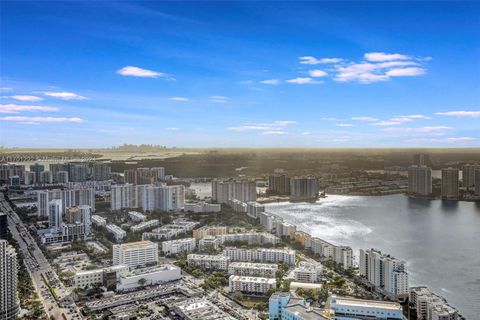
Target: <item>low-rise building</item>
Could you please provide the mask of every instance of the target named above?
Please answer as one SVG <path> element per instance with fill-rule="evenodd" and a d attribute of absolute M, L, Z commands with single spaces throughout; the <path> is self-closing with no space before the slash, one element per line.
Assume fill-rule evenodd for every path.
<path fill-rule="evenodd" d="M 178 280 L 181 279 L 181 268 L 171 265 L 161 265 L 152 267 L 133 270 L 130 272 L 121 276 L 120 277 L 117 286 L 117 291 L 124 291 L 133 290 L 144 286 L 155 285 Z"/>
<path fill-rule="evenodd" d="M 212 213 L 220 212 L 221 210 L 221 204 L 213 204 L 202 201 L 203 202 L 189 203 L 185 203 L 184 207 L 184 211 L 186 212 L 201 213 L 207 213 L 214 212 Z"/>
<path fill-rule="evenodd" d="M 223 254 L 229 257 L 232 261 L 265 262 L 284 263 L 288 265 L 295 265 L 295 250 L 285 249 L 263 248 L 246 248 L 226 247 L 223 252 Z"/>
<path fill-rule="evenodd" d="M 240 241 L 247 242 L 251 245 L 263 245 L 270 244 L 274 246 L 278 243 L 278 238 L 274 235 L 264 232 L 250 232 L 248 233 L 241 233 L 225 234 L 217 236 L 220 240 L 221 244 L 228 242 Z"/>
<path fill-rule="evenodd" d="M 122 240 L 126 237 L 126 233 L 125 230 L 121 229 L 121 228 L 114 224 L 108 224 L 107 226 L 106 224 L 106 229 L 111 233 L 112 233 L 114 237 L 117 242 Z"/>
<path fill-rule="evenodd" d="M 192 254 L 188 254 L 187 259 L 188 265 L 195 268 L 199 268 L 203 270 L 212 270 L 227 271 L 230 259 L 223 255 L 210 255 Z"/>
<path fill-rule="evenodd" d="M 220 239 L 213 236 L 207 236 L 199 240 L 199 244 L 198 246 L 200 251 L 202 252 L 210 250 L 218 250 L 220 247 L 221 242 Z"/>
<path fill-rule="evenodd" d="M 264 205 L 254 201 L 252 201 L 247 203 L 247 216 L 251 217 L 251 218 L 255 219 L 259 218 L 260 213 L 265 211 L 265 207 Z"/>
<path fill-rule="evenodd" d="M 269 320 L 283 319 L 288 320 L 329 320 L 334 319 L 327 315 L 324 311 L 318 308 L 308 306 L 303 298 L 300 298 L 291 293 L 283 292 L 277 292 L 272 294 L 269 300 Z"/>
<path fill-rule="evenodd" d="M 168 256 L 181 253 L 182 251 L 191 252 L 195 250 L 196 248 L 196 239 L 194 238 L 182 238 L 184 239 L 180 239 L 167 241 L 162 242 L 162 249 L 164 256 Z"/>
<path fill-rule="evenodd" d="M 189 299 L 191 300 L 182 301 L 174 305 L 173 310 L 181 319 L 190 320 L 236 320 L 236 318 L 230 315 L 222 310 L 212 302 L 206 299 Z"/>
<path fill-rule="evenodd" d="M 117 265 L 113 266 L 99 269 L 89 270 L 76 272 L 74 276 L 74 282 L 75 288 L 83 289 L 100 285 L 110 288 L 108 281 L 115 277 L 115 284 L 121 276 L 127 274 L 129 271 L 129 266 L 125 265 Z"/>
<path fill-rule="evenodd" d="M 245 293 L 253 293 L 257 294 L 260 293 L 265 294 L 271 289 L 276 288 L 276 278 L 251 277 L 234 275 L 229 276 L 229 286 L 230 292 L 234 292 L 239 291 Z"/>
<path fill-rule="evenodd" d="M 147 217 L 143 214 L 139 212 L 135 211 L 129 211 L 128 214 L 129 219 L 136 222 L 146 221 L 147 219 Z"/>
<path fill-rule="evenodd" d="M 294 278 L 296 282 L 313 283 L 319 281 L 322 275 L 322 271 L 323 269 L 321 265 L 317 263 L 312 263 L 304 261 L 301 261 L 298 266 L 294 271 Z"/>
<path fill-rule="evenodd" d="M 147 229 L 152 228 L 159 225 L 159 220 L 157 219 L 151 219 L 153 220 L 144 221 L 138 224 L 131 227 L 130 230 L 130 231 L 134 233 L 137 232 Z"/>
<path fill-rule="evenodd" d="M 105 227 L 107 223 L 105 218 L 102 217 L 98 215 L 92 215 L 91 217 L 91 221 L 95 226 L 104 227 Z"/>
<path fill-rule="evenodd" d="M 331 313 L 334 314 L 335 319 L 364 319 L 368 318 L 375 319 L 387 319 L 392 320 L 396 319 L 400 320 L 404 320 L 402 307 L 399 303 L 386 301 L 370 300 L 366 300 L 347 297 L 339 297 L 335 295 L 331 295 L 328 299 L 325 308 L 327 310 L 331 310 Z"/>
<path fill-rule="evenodd" d="M 249 276 L 258 277 L 275 278 L 279 267 L 275 264 L 256 263 L 242 262 L 231 262 L 228 267 L 228 272 L 230 275 Z"/>
<path fill-rule="evenodd" d="M 216 236 L 224 234 L 228 233 L 227 232 L 227 227 L 225 226 L 203 226 L 203 227 L 193 230 L 193 237 L 198 240 L 203 238 L 206 236 Z"/>

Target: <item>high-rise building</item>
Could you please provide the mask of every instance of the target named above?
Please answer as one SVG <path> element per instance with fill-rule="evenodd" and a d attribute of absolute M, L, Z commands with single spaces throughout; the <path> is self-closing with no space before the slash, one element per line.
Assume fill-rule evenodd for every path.
<path fill-rule="evenodd" d="M 91 166 L 91 180 L 98 181 L 102 181 L 107 180 L 110 178 L 111 170 L 110 166 L 108 164 L 99 162 L 94 162 Z"/>
<path fill-rule="evenodd" d="M 413 165 L 422 166 L 422 165 L 427 166 L 431 166 L 431 162 L 430 155 L 428 154 L 414 154 L 413 159 Z"/>
<path fill-rule="evenodd" d="M 395 297 L 406 297 L 408 294 L 408 275 L 405 261 L 397 259 L 389 255 L 382 254 L 381 251 L 373 249 L 366 250 L 360 249 L 360 264 L 359 268 L 360 274 L 363 277 L 376 288 L 382 290 Z"/>
<path fill-rule="evenodd" d="M 475 195 L 480 196 L 480 168 L 476 168 L 475 171 Z"/>
<path fill-rule="evenodd" d="M 158 181 L 163 181 L 165 178 L 165 168 L 163 167 L 154 167 L 150 169 L 150 170 L 152 174 L 157 180 Z"/>
<path fill-rule="evenodd" d="M 44 171 L 45 167 L 46 166 L 36 163 L 32 165 L 30 165 L 30 172 L 34 172 L 35 176 L 35 179 L 37 183 L 41 181 L 41 178 L 40 173 Z"/>
<path fill-rule="evenodd" d="M 278 175 L 279 174 L 275 175 L 269 176 L 269 182 L 268 189 L 269 191 L 274 193 L 287 195 L 290 194 L 290 178 L 286 175 L 284 174 Z"/>
<path fill-rule="evenodd" d="M 6 239 L 7 235 L 7 225 L 8 227 L 7 215 L 6 213 L 0 212 L 0 239 Z"/>
<path fill-rule="evenodd" d="M 51 231 L 57 233 L 61 231 L 61 229 L 63 221 L 62 216 L 63 218 L 63 211 L 62 200 L 58 199 L 54 200 L 49 201 L 49 227 Z"/>
<path fill-rule="evenodd" d="M 23 180 L 25 185 L 32 185 L 36 183 L 35 173 L 34 172 L 26 171 L 25 172 L 23 177 L 25 178 Z"/>
<path fill-rule="evenodd" d="M 56 180 L 58 176 L 58 172 L 60 171 L 64 171 L 68 172 L 68 165 L 64 163 L 51 163 L 53 164 L 49 164 L 49 171 L 52 172 L 52 175 L 55 181 L 56 182 L 60 182 Z"/>
<path fill-rule="evenodd" d="M 84 163 L 68 163 L 69 181 L 76 182 L 82 182 L 87 180 L 89 175 L 89 168 L 88 164 Z"/>
<path fill-rule="evenodd" d="M 40 178 L 39 182 L 43 184 L 49 184 L 53 183 L 53 177 L 51 172 L 49 171 L 44 171 L 40 172 Z"/>
<path fill-rule="evenodd" d="M 232 179 L 228 180 L 212 180 L 212 200 L 218 203 L 228 203 L 229 200 L 235 199 L 243 202 L 256 201 L 257 196 L 256 189 L 256 184 L 254 180 L 237 180 Z"/>
<path fill-rule="evenodd" d="M 68 208 L 66 213 L 67 221 L 71 224 L 80 224 L 84 226 L 84 233 L 86 237 L 90 237 L 92 233 L 92 208 L 87 205 L 80 205 L 74 207 Z"/>
<path fill-rule="evenodd" d="M 462 186 L 468 190 L 473 189 L 475 186 L 475 170 L 480 167 L 480 165 L 473 165 L 467 164 L 462 167 Z"/>
<path fill-rule="evenodd" d="M 38 215 L 41 217 L 49 217 L 49 211 L 48 206 L 51 200 L 55 200 L 58 199 L 62 200 L 62 212 L 66 212 L 66 208 L 82 205 L 87 205 L 91 207 L 94 212 L 95 205 L 95 197 L 93 188 L 82 188 L 78 189 L 67 189 L 63 190 L 59 189 L 47 190 L 37 190 L 37 205 Z"/>
<path fill-rule="evenodd" d="M 17 256 L 14 248 L 5 240 L 0 240 L 0 319 L 5 320 L 15 319 L 20 309 L 20 307 L 17 289 L 18 277 L 18 267 Z"/>
<path fill-rule="evenodd" d="M 158 244 L 150 241 L 139 241 L 130 243 L 120 244 L 113 245 L 113 265 L 124 264 L 130 266 L 131 268 L 135 268 L 139 266 L 144 266 L 150 264 L 158 264 Z"/>
<path fill-rule="evenodd" d="M 442 170 L 442 181 L 441 194 L 442 198 L 451 199 L 457 199 L 459 195 L 459 170 L 456 168 L 447 168 Z"/>
<path fill-rule="evenodd" d="M 57 170 L 56 175 L 54 180 L 58 183 L 68 183 L 69 181 L 68 175 L 68 171 L 58 171 Z"/>
<path fill-rule="evenodd" d="M 319 186 L 317 178 L 312 176 L 305 176 L 303 177 L 294 177 L 290 179 L 290 198 L 293 200 L 312 200 L 318 198 L 319 190 Z"/>
<path fill-rule="evenodd" d="M 421 165 L 422 166 L 413 165 L 408 168 L 408 192 L 409 194 L 425 196 L 432 194 L 432 183 L 431 168 Z"/>
<path fill-rule="evenodd" d="M 115 185 L 111 187 L 111 210 L 119 210 L 123 208 L 137 208 L 135 196 L 135 186 L 132 184 L 125 184 L 123 185 Z"/>
<path fill-rule="evenodd" d="M 9 164 L 0 164 L 0 181 L 4 182 L 5 183 L 9 181 L 10 177 L 16 176 L 23 177 L 25 176 L 25 166 L 23 165 Z"/>

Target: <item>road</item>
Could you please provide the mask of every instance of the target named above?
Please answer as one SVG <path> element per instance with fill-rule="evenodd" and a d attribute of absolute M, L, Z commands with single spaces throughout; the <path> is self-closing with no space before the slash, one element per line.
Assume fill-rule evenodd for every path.
<path fill-rule="evenodd" d="M 48 278 L 58 296 L 60 302 L 69 294 L 59 279 L 55 271 L 45 257 L 23 222 L 5 199 L 3 193 L 0 193 L 0 211 L 7 213 L 8 221 L 8 227 L 12 236 L 17 242 L 25 258 L 25 264 L 33 283 L 33 285 L 48 317 L 60 320 L 61 319 L 73 320 L 82 318 L 80 311 L 73 301 L 70 302 L 69 306 L 61 307 L 54 298 L 52 294 L 45 284 L 42 275 Z"/>

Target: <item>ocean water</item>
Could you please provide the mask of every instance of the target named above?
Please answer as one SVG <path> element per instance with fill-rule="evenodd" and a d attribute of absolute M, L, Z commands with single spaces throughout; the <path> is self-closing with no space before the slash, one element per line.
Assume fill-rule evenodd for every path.
<path fill-rule="evenodd" d="M 411 286 L 426 285 L 443 296 L 468 319 L 480 319 L 480 202 L 454 202 L 438 200 L 411 199 L 403 195 L 380 196 L 376 197 L 332 195 L 315 203 L 271 203 L 266 205 L 266 210 L 276 214 L 296 225 L 298 230 L 303 230 L 333 243 L 352 246 L 358 263 L 358 249 L 376 248 L 407 261 Z"/>

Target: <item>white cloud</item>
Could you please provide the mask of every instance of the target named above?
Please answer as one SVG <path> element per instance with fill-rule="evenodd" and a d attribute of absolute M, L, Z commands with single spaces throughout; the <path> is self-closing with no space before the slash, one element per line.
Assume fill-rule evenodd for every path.
<path fill-rule="evenodd" d="M 402 124 L 406 122 L 412 122 L 412 121 L 421 119 L 423 120 L 430 119 L 432 118 L 419 114 L 415 114 L 411 115 L 408 115 L 398 116 L 391 118 L 387 120 L 379 121 L 372 123 L 372 125 L 381 126 L 387 126 L 398 125 Z"/>
<path fill-rule="evenodd" d="M 362 116 L 358 117 L 353 117 L 350 119 L 357 121 L 365 121 L 369 122 L 378 121 L 378 119 L 372 117 L 366 116 Z"/>
<path fill-rule="evenodd" d="M 388 132 L 411 133 L 431 133 L 448 130 L 452 129 L 451 127 L 445 126 L 424 126 L 426 127 L 410 128 L 387 128 L 382 130 Z"/>
<path fill-rule="evenodd" d="M 304 57 L 299 57 L 300 63 L 303 64 L 315 65 L 318 64 L 337 63 L 341 62 L 344 59 L 336 58 L 324 58 L 318 59 L 312 56 L 302 56 Z"/>
<path fill-rule="evenodd" d="M 282 131 L 280 128 L 284 129 L 282 128 L 292 125 L 296 124 L 297 122 L 289 120 L 279 120 L 269 123 L 249 123 L 239 126 L 228 127 L 227 129 L 233 131 L 241 132 L 250 131 L 262 131 L 266 132 L 273 131 L 279 132 L 277 131 Z"/>
<path fill-rule="evenodd" d="M 10 96 L 6 96 L 6 98 L 15 99 L 13 100 L 23 101 L 34 102 L 43 100 L 43 98 L 31 95 L 14 95 Z"/>
<path fill-rule="evenodd" d="M 375 64 L 369 63 L 354 63 L 347 66 L 340 66 L 336 68 L 338 72 L 334 79 L 335 81 L 340 82 L 349 82 L 354 81 L 367 84 L 368 83 L 376 82 L 381 81 L 385 81 L 390 78 L 384 74 L 376 73 L 376 71 L 378 68 Z"/>
<path fill-rule="evenodd" d="M 297 123 L 296 121 L 286 120 L 281 120 L 279 121 L 274 121 L 272 125 L 271 123 L 270 125 L 277 126 L 283 126 L 292 125 Z"/>
<path fill-rule="evenodd" d="M 185 102 L 190 101 L 190 99 L 183 97 L 171 97 L 170 100 L 177 101 Z"/>
<path fill-rule="evenodd" d="M 27 105 L 5 104 L 0 104 L 0 113 L 5 113 L 14 114 L 22 112 L 54 112 L 60 110 L 56 107 L 46 106 L 35 106 Z"/>
<path fill-rule="evenodd" d="M 224 96 L 210 96 L 209 99 L 211 102 L 218 103 L 227 103 L 229 99 L 228 97 Z"/>
<path fill-rule="evenodd" d="M 303 132 L 300 134 L 305 135 L 310 135 L 313 133 L 309 132 Z"/>
<path fill-rule="evenodd" d="M 451 111 L 447 112 L 438 112 L 434 114 L 439 115 L 458 117 L 480 117 L 480 111 Z"/>
<path fill-rule="evenodd" d="M 322 70 L 310 70 L 309 73 L 310 76 L 313 77 L 324 77 L 328 75 L 328 73 Z"/>
<path fill-rule="evenodd" d="M 166 77 L 168 75 L 167 74 L 160 72 L 155 71 L 141 68 L 133 66 L 126 66 L 116 71 L 119 74 L 125 76 L 143 77 L 150 78 Z"/>
<path fill-rule="evenodd" d="M 237 126 L 229 127 L 226 129 L 233 131 L 242 132 L 246 131 L 265 130 L 271 129 L 271 127 L 267 126 L 248 125 L 244 125 L 240 126 Z"/>
<path fill-rule="evenodd" d="M 319 83 L 312 78 L 308 77 L 298 77 L 293 79 L 287 80 L 286 81 L 287 83 L 298 84 L 314 84 Z"/>
<path fill-rule="evenodd" d="M 463 142 L 471 141 L 476 140 L 476 138 L 470 137 L 448 137 L 450 138 L 446 138 L 445 141 L 450 143 Z"/>
<path fill-rule="evenodd" d="M 390 77 L 407 76 L 415 76 L 424 75 L 426 71 L 422 68 L 416 67 L 410 67 L 408 68 L 399 68 L 388 70 L 385 74 Z"/>
<path fill-rule="evenodd" d="M 27 125 L 39 125 L 41 124 L 37 122 L 27 121 L 25 122 L 19 122 L 16 124 Z"/>
<path fill-rule="evenodd" d="M 414 65 L 418 65 L 418 63 L 413 61 L 391 61 L 387 62 L 384 62 L 375 64 L 380 68 L 384 68 L 401 67 L 410 66 Z"/>
<path fill-rule="evenodd" d="M 411 59 L 409 56 L 401 54 L 396 53 L 392 54 L 388 54 L 383 52 L 373 52 L 369 53 L 364 53 L 364 58 L 368 61 L 375 62 L 379 62 L 397 60 L 407 60 Z"/>
<path fill-rule="evenodd" d="M 164 130 L 169 131 L 175 131 L 179 130 L 179 128 L 173 127 L 166 127 L 168 128 L 164 128 Z"/>
<path fill-rule="evenodd" d="M 372 125 L 379 126 L 386 126 L 399 125 L 403 123 L 399 121 L 377 121 L 379 122 L 372 123 Z"/>
<path fill-rule="evenodd" d="M 331 117 L 323 117 L 320 119 L 328 121 L 341 121 L 345 119 L 343 119 Z"/>
<path fill-rule="evenodd" d="M 406 142 L 413 143 L 423 143 L 427 142 L 434 143 L 456 143 L 461 144 L 466 143 L 477 140 L 476 138 L 470 137 L 450 137 L 442 139 L 434 138 L 415 138 L 406 140 Z"/>
<path fill-rule="evenodd" d="M 63 122 L 80 123 L 84 121 L 83 119 L 75 117 L 68 118 L 66 117 L 35 117 L 15 116 L 11 116 L 7 117 L 0 117 L 0 121 L 10 121 L 25 122 L 46 123 L 58 123 Z"/>
<path fill-rule="evenodd" d="M 336 124 L 336 126 L 341 127 L 351 127 L 355 126 L 353 124 L 345 123 L 339 123 L 341 124 Z"/>
<path fill-rule="evenodd" d="M 279 79 L 270 79 L 261 81 L 259 82 L 263 84 L 273 85 L 277 85 L 281 82 L 280 81 Z"/>
<path fill-rule="evenodd" d="M 0 91 L 10 91 L 14 89 L 7 87 L 0 87 Z"/>
<path fill-rule="evenodd" d="M 260 134 L 264 135 L 284 135 L 287 133 L 284 131 L 279 131 L 274 130 L 270 131 L 265 131 Z"/>
<path fill-rule="evenodd" d="M 44 95 L 47 96 L 57 98 L 64 100 L 83 100 L 87 99 L 86 97 L 79 95 L 75 93 L 67 92 L 44 92 Z"/>

